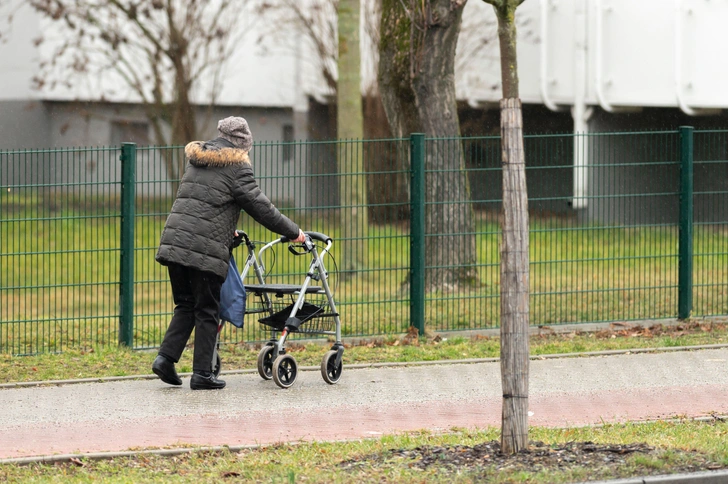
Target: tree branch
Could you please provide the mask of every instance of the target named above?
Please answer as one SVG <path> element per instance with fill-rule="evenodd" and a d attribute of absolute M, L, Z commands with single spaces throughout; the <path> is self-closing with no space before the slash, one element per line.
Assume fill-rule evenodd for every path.
<path fill-rule="evenodd" d="M 332 65 L 337 57 L 336 53 L 329 52 L 325 36 L 319 35 L 315 29 L 315 23 L 306 17 L 296 1 L 286 0 L 286 3 L 292 10 L 299 21 L 304 27 L 315 46 L 319 54 L 319 58 L 321 66 L 322 73 L 327 82 L 328 87 L 335 91 L 337 83 Z M 331 25 L 329 29 L 330 38 L 335 39 Z"/>
<path fill-rule="evenodd" d="M 498 9 L 502 9 L 504 6 L 504 2 L 508 1 L 506 0 L 483 0 L 485 3 L 489 4 Z M 520 0 L 521 2 L 524 0 Z"/>
<path fill-rule="evenodd" d="M 158 48 L 164 51 L 164 50 L 154 33 L 148 30 L 145 26 L 139 19 L 138 15 L 130 16 L 130 9 L 122 5 L 119 1 L 115 0 L 109 0 L 110 4 L 117 7 L 120 10 L 126 14 L 127 18 L 137 25 L 146 38 L 151 42 Z"/>

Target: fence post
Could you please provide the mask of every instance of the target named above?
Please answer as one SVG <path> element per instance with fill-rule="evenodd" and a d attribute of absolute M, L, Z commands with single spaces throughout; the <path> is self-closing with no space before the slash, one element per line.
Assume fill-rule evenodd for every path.
<path fill-rule="evenodd" d="M 411 176 L 410 201 L 410 324 L 416 327 L 420 336 L 425 334 L 424 310 L 425 298 L 425 153 L 425 135 L 421 133 L 415 133 L 410 135 L 410 164 Z"/>
<path fill-rule="evenodd" d="M 123 143 L 121 149 L 121 225 L 120 248 L 120 295 L 119 344 L 129 347 L 133 347 L 134 273 L 134 261 L 135 185 L 136 143 Z"/>
<path fill-rule="evenodd" d="M 680 194 L 679 217 L 679 257 L 678 280 L 678 319 L 685 319 L 689 317 L 692 310 L 693 280 L 693 127 L 683 126 L 679 128 L 680 138 Z"/>

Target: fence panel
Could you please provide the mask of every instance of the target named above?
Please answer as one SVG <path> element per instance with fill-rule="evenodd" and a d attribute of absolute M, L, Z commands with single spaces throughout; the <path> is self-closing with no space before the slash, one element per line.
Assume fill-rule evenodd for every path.
<path fill-rule="evenodd" d="M 656 319 L 677 316 L 677 239 L 679 171 L 679 138 L 677 132 L 650 132 L 554 136 L 528 136 L 526 145 L 527 161 L 536 153 L 546 153 L 549 158 L 546 162 L 535 161 L 528 166 L 529 188 L 544 184 L 550 186 L 561 177 L 571 181 L 573 190 L 562 184 L 560 189 L 547 189 L 544 196 L 536 194 L 529 202 L 547 202 L 555 208 L 554 212 L 534 213 L 531 225 L 531 262 L 532 268 L 531 323 L 543 325 L 573 322 L 627 321 L 652 318 Z"/>
<path fill-rule="evenodd" d="M 408 276 L 409 232 L 406 222 L 409 201 L 402 197 L 403 179 L 409 179 L 408 140 L 382 140 L 256 144 L 251 154 L 257 180 L 263 190 L 282 212 L 288 216 L 304 230 L 325 233 L 333 238 L 334 244 L 329 260 L 324 261 L 332 276 L 332 287 L 342 322 L 342 333 L 346 336 L 386 335 L 406 331 L 409 324 L 409 296 L 404 288 Z M 271 271 L 266 279 L 269 283 L 284 282 L 299 284 L 304 281 L 291 275 L 301 272 L 293 267 L 290 254 L 284 252 L 277 257 L 274 268 L 266 260 L 266 270 Z M 269 336 L 257 322 L 257 315 L 248 315 L 243 335 L 237 335 L 238 330 L 227 328 L 224 339 L 229 340 L 261 341 Z M 365 181 L 368 204 L 341 204 L 341 193 L 353 190 L 357 179 Z M 256 241 L 267 242 L 277 237 L 244 215 L 239 225 Z M 361 157 L 365 167 L 378 166 L 376 170 L 355 171 L 337 174 L 337 157 L 342 157 L 355 166 L 354 158 Z M 369 222 L 366 227 L 351 227 L 353 220 L 360 220 L 361 211 L 367 212 Z M 365 261 L 358 269 L 346 271 L 347 257 Z M 244 260 L 244 247 L 236 251 L 236 260 Z"/>
<path fill-rule="evenodd" d="M 163 227 L 172 205 L 180 177 L 176 174 L 184 162 L 183 147 L 175 146 L 153 147 L 137 147 L 136 162 L 134 245 L 134 327 L 133 347 L 137 349 L 156 348 L 161 343 L 174 307 L 166 268 L 155 262 L 155 257 Z"/>
<path fill-rule="evenodd" d="M 425 282 L 425 326 L 432 331 L 454 331 L 497 327 L 499 323 L 499 259 L 500 229 L 499 225 L 500 189 L 500 141 L 498 137 L 458 139 L 427 139 L 425 153 L 426 196 L 425 201 Z M 453 189 L 453 185 L 462 187 Z"/>
<path fill-rule="evenodd" d="M 115 344 L 118 336 L 119 187 L 120 171 L 118 148 L 83 148 L 85 149 L 0 151 L 0 353 L 32 354 Z"/>
<path fill-rule="evenodd" d="M 728 315 L 728 131 L 722 131 L 695 131 L 694 138 L 694 201 L 693 314 L 699 316 Z"/>
<path fill-rule="evenodd" d="M 547 325 L 577 322 L 615 321 L 675 317 L 677 309 L 677 238 L 679 171 L 679 139 L 676 131 L 628 134 L 525 136 L 525 145 L 530 216 L 531 325 Z M 501 156 L 498 137 L 486 137 L 460 140 L 429 140 L 428 149 L 453 155 L 461 142 L 470 186 L 473 223 L 472 234 L 458 233 L 461 222 L 453 218 L 444 220 L 440 233 L 428 232 L 428 239 L 450 234 L 453 252 L 463 250 L 468 238 L 474 240 L 477 248 L 477 281 L 428 292 L 426 321 L 433 330 L 451 330 L 491 328 L 500 325 L 499 303 L 500 285 L 499 265 L 501 192 Z M 428 168 L 429 188 L 448 174 L 446 169 Z M 439 262 L 428 262 L 427 271 L 439 271 L 448 265 L 449 255 L 444 255 Z M 427 202 L 428 210 L 443 204 L 458 204 L 463 202 L 440 197 Z"/>

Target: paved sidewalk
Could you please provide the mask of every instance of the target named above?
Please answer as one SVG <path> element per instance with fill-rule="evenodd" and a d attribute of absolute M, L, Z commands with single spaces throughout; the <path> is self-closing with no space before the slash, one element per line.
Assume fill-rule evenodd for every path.
<path fill-rule="evenodd" d="M 332 387 L 324 382 L 318 371 L 301 371 L 293 388 L 284 390 L 252 373 L 223 375 L 229 386 L 221 391 L 190 391 L 187 377 L 182 387 L 171 387 L 158 380 L 136 380 L 0 389 L 0 459 L 59 454 L 113 452 L 176 445 L 203 446 L 266 444 L 282 442 L 363 438 L 416 429 L 446 430 L 453 427 L 500 426 L 501 404 L 500 364 L 496 362 L 423 366 L 403 366 L 354 369 L 345 366 L 341 381 Z M 685 416 L 728 415 L 728 348 L 713 349 L 591 357 L 532 360 L 530 370 L 530 424 L 534 426 L 570 426 Z"/>

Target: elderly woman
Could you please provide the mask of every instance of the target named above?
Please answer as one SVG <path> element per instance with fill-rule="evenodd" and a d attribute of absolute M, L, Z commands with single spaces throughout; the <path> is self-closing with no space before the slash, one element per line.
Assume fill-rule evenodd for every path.
<path fill-rule="evenodd" d="M 304 234 L 295 223 L 279 212 L 257 185 L 248 155 L 252 145 L 252 137 L 247 121 L 240 117 L 229 117 L 218 121 L 218 138 L 206 142 L 196 141 L 189 143 L 185 148 L 187 163 L 175 200 L 162 233 L 156 260 L 167 267 L 175 306 L 172 318 L 151 370 L 164 382 L 173 385 L 183 384 L 174 367 L 179 360 L 194 328 L 195 332 L 191 389 L 223 389 L 226 382 L 217 378 L 212 371 L 218 324 L 218 315 L 221 287 L 226 277 L 234 234 L 241 209 L 268 229 L 297 242 L 304 242 Z"/>

